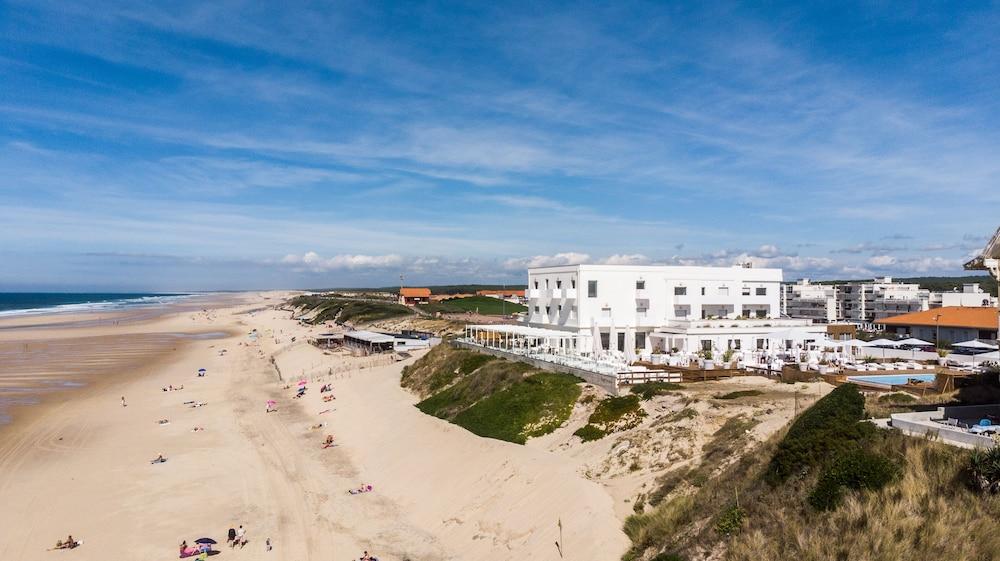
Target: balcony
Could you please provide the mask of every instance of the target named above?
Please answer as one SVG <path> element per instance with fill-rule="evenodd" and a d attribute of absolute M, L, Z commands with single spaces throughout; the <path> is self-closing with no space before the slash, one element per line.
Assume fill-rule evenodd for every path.
<path fill-rule="evenodd" d="M 540 297 L 542 291 L 539 289 L 529 289 L 527 292 L 527 297 L 530 299 L 536 299 Z"/>
<path fill-rule="evenodd" d="M 563 288 L 562 291 L 562 298 L 566 300 L 577 300 L 577 290 L 574 288 Z"/>

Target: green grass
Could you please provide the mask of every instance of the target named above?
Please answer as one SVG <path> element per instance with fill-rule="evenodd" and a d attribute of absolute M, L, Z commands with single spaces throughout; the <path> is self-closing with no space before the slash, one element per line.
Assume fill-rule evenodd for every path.
<path fill-rule="evenodd" d="M 578 378 L 567 374 L 544 372 L 527 377 L 498 392 L 490 395 L 458 414 L 454 419 L 455 423 L 478 435 L 522 444 L 529 438 L 548 434 L 563 424 L 569 417 L 573 407 L 581 392 Z"/>
<path fill-rule="evenodd" d="M 746 397 L 751 397 L 756 396 L 763 395 L 764 392 L 757 390 L 741 390 L 739 391 L 735 391 L 720 395 L 715 395 L 713 398 L 723 400 L 731 400 Z"/>
<path fill-rule="evenodd" d="M 537 371 L 529 365 L 453 347 L 445 343 L 437 346 L 403 371 L 400 384 L 426 397 L 416 405 L 422 412 L 450 421 L 478 435 L 522 444 L 529 438 L 549 433 L 565 423 L 582 391 L 579 378 L 569 375 Z"/>
<path fill-rule="evenodd" d="M 670 392 L 682 389 L 681 384 L 659 381 L 647 382 L 634 385 L 630 387 L 630 393 L 639 395 L 643 401 L 647 401 L 659 395 L 669 394 Z"/>
<path fill-rule="evenodd" d="M 627 396 L 608 397 L 600 401 L 594 411 L 589 417 L 587 425 L 577 430 L 574 434 L 585 441 L 597 440 L 611 433 L 629 429 L 639 425 L 646 414 L 640 406 L 640 399 L 638 395 L 632 394 Z"/>
<path fill-rule="evenodd" d="M 907 404 L 916 402 L 917 398 L 905 392 L 897 392 L 880 395 L 877 399 L 879 403 L 902 404 Z"/>
<path fill-rule="evenodd" d="M 431 313 L 459 313 L 472 312 L 484 315 L 508 315 L 520 312 L 526 311 L 527 307 L 522 305 L 504 301 L 497 298 L 482 296 L 472 296 L 474 297 L 456 298 L 420 305 L 418 309 Z"/>

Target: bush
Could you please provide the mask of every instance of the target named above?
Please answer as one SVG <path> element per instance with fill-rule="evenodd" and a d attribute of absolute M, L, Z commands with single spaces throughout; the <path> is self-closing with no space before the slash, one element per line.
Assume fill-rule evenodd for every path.
<path fill-rule="evenodd" d="M 677 554 L 664 552 L 656 555 L 649 561 L 685 561 L 684 558 Z"/>
<path fill-rule="evenodd" d="M 839 504 L 844 487 L 855 490 L 878 490 L 898 477 L 901 470 L 888 459 L 876 453 L 859 448 L 841 454 L 824 469 L 814 490 L 808 498 L 809 503 L 818 510 L 831 510 Z"/>
<path fill-rule="evenodd" d="M 714 396 L 716 399 L 725 400 L 731 400 L 740 398 L 745 397 L 751 397 L 756 396 L 763 395 L 763 392 L 758 390 L 742 390 Z"/>
<path fill-rule="evenodd" d="M 630 393 L 639 395 L 643 401 L 647 401 L 659 395 L 663 395 L 675 390 L 679 390 L 683 388 L 680 384 L 660 381 L 646 382 L 632 386 L 630 389 Z"/>
<path fill-rule="evenodd" d="M 846 384 L 836 388 L 826 396 L 818 401 L 795 420 L 778 446 L 765 474 L 765 480 L 773 487 L 784 481 L 793 474 L 806 471 L 811 467 L 820 465 L 830 458 L 849 449 L 857 442 L 876 430 L 873 425 L 858 422 L 864 418 L 864 399 L 855 384 Z"/>
<path fill-rule="evenodd" d="M 720 535 L 729 536 L 739 532 L 741 528 L 746 515 L 746 511 L 738 506 L 733 505 L 722 512 L 716 522 L 714 528 Z"/>
<path fill-rule="evenodd" d="M 606 435 L 604 431 L 591 424 L 588 424 L 576 430 L 573 434 L 581 438 L 583 442 L 588 442 L 598 440 Z"/>
<path fill-rule="evenodd" d="M 1000 493 L 1000 446 L 994 446 L 985 451 L 978 449 L 972 453 L 967 471 L 973 488 L 985 493 Z"/>
<path fill-rule="evenodd" d="M 917 398 L 905 392 L 893 392 L 895 393 L 890 393 L 879 396 L 877 400 L 880 403 L 886 403 L 903 404 L 916 402 Z"/>

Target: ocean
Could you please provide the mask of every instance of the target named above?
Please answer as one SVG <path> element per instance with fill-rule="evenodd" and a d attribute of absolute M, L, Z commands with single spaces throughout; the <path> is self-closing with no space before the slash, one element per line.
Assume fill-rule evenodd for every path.
<path fill-rule="evenodd" d="M 35 293 L 24 292 L 20 293 L 0 293 L 0 316 L 42 314 L 40 313 L 82 312 L 100 310 L 117 310 L 138 307 L 156 306 L 189 297 L 189 294 L 145 293 Z"/>

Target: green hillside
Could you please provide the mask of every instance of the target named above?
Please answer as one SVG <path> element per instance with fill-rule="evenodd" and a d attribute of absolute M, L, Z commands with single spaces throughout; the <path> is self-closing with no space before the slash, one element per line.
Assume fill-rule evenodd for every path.
<path fill-rule="evenodd" d="M 475 296 L 463 298 L 456 298 L 420 305 L 419 308 L 429 313 L 439 312 L 444 313 L 457 313 L 472 312 L 487 315 L 508 315 L 520 312 L 526 311 L 527 307 L 522 305 L 504 301 L 497 298 L 482 296 Z"/>

